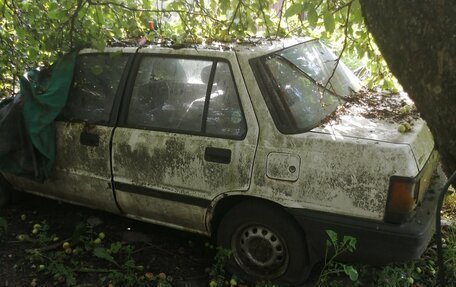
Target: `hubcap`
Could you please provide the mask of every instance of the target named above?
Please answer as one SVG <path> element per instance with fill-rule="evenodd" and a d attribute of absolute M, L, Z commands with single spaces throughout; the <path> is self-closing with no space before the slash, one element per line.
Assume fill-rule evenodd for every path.
<path fill-rule="evenodd" d="M 274 279 L 284 274 L 288 265 L 288 251 L 286 245 L 280 236 L 279 236 L 267 227 L 259 225 L 247 225 L 239 228 L 232 239 L 232 249 L 234 252 L 234 257 L 240 267 L 249 274 L 258 277 L 269 279 Z"/>

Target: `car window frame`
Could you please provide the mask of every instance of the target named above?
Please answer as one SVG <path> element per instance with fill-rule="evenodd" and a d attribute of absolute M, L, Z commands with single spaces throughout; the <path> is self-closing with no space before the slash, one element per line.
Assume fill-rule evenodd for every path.
<path fill-rule="evenodd" d="M 128 52 L 120 50 L 122 54 L 127 57 L 127 61 L 121 75 L 117 89 L 114 95 L 113 103 L 111 109 L 109 119 L 105 122 L 96 121 L 79 119 L 68 119 L 63 116 L 63 109 L 55 120 L 59 122 L 80 123 L 112 127 L 115 127 L 118 120 L 122 98 L 129 79 L 132 66 L 136 53 Z M 119 53 L 119 51 L 98 51 L 96 52 L 85 52 L 78 54 L 77 61 L 79 60 L 81 56 L 88 56 L 107 55 L 115 53 Z M 76 75 L 79 63 L 77 62 L 75 68 L 70 88 L 68 92 L 68 97 L 72 97 L 73 89 L 75 83 Z"/>
<path fill-rule="evenodd" d="M 246 138 L 248 131 L 248 124 L 247 120 L 240 96 L 239 90 L 234 75 L 232 64 L 229 60 L 222 57 L 216 57 L 172 54 L 158 53 L 137 53 L 133 63 L 123 97 L 119 114 L 119 120 L 116 126 L 123 128 L 146 130 L 157 132 L 164 132 L 189 135 L 234 140 L 241 141 Z M 146 57 L 155 57 L 192 60 L 203 60 L 212 62 L 212 67 L 207 86 L 204 108 L 202 118 L 203 121 L 199 132 L 166 128 L 151 127 L 147 127 L 139 125 L 128 124 L 127 119 L 136 79 L 138 74 L 142 59 Z M 237 137 L 228 135 L 214 134 L 203 132 L 207 123 L 207 118 L 209 107 L 210 96 L 215 76 L 216 68 L 218 62 L 222 62 L 228 64 L 235 91 L 238 104 L 241 111 L 242 117 L 245 127 L 244 132 Z"/>
<path fill-rule="evenodd" d="M 277 130 L 283 134 L 295 134 L 297 130 L 296 124 L 294 120 L 287 111 L 278 112 L 280 107 L 281 109 L 283 105 L 276 100 L 281 97 L 278 96 L 276 86 L 268 80 L 272 77 L 268 75 L 269 71 L 265 66 L 261 59 L 262 57 L 249 60 L 250 65 L 263 98 Z"/>

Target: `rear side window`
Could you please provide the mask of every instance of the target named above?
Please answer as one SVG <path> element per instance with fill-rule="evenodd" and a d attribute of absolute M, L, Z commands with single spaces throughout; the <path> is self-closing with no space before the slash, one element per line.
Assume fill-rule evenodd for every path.
<path fill-rule="evenodd" d="M 340 103 L 339 99 L 328 92 L 323 92 L 323 89 L 306 77 L 298 70 L 294 68 L 281 58 L 273 57 L 265 61 L 267 67 L 271 73 L 271 78 L 280 91 L 279 97 L 284 107 L 292 117 L 298 130 L 309 130 L 335 110 Z"/>
<path fill-rule="evenodd" d="M 141 128 L 197 134 L 211 135 L 219 137 L 240 138 L 244 136 L 246 128 L 244 116 L 240 106 L 239 99 L 228 63 L 204 59 L 186 59 L 151 56 L 146 56 L 141 60 L 132 93 L 127 119 L 127 125 Z"/>
<path fill-rule="evenodd" d="M 106 123 L 109 121 L 114 100 L 123 72 L 128 60 L 128 55 L 124 55 L 116 53 L 105 53 L 101 54 L 84 54 L 79 56 L 76 68 L 72 89 L 69 96 L 68 101 L 61 115 L 64 120 L 75 121 L 82 121 L 96 123 Z"/>

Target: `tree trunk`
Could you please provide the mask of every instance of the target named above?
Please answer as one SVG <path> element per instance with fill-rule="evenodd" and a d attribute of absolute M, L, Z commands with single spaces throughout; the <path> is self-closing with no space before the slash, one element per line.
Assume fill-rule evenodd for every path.
<path fill-rule="evenodd" d="M 364 19 L 392 72 L 415 103 L 422 117 L 427 123 L 433 135 L 437 148 L 441 155 L 443 164 L 447 175 L 456 170 L 456 10 L 456 0 L 360 0 Z"/>

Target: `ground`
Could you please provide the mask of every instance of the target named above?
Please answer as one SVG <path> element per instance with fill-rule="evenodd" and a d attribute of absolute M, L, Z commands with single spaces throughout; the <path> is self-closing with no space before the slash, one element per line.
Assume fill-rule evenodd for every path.
<path fill-rule="evenodd" d="M 8 225 L 7 233 L 0 238 L 0 286 L 30 286 L 33 280 L 37 278 L 37 286 L 49 286 L 60 285 L 65 286 L 60 278 L 55 278 L 51 275 L 56 270 L 39 270 L 41 265 L 45 265 L 45 269 L 50 268 L 51 262 L 35 260 L 31 251 L 35 248 L 47 248 L 46 252 L 56 253 L 64 250 L 62 244 L 71 238 L 77 225 L 88 223 L 94 225 L 93 230 L 94 234 L 104 233 L 105 237 L 100 245 L 107 246 L 111 243 L 120 242 L 124 245 L 131 245 L 135 247 L 132 255 L 136 266 L 144 266 L 143 272 L 135 272 L 138 277 L 142 273 L 147 275 L 165 273 L 174 286 L 206 286 L 209 281 L 208 272 L 215 254 L 208 244 L 208 238 L 140 222 L 103 212 L 93 210 L 30 195 L 19 193 L 16 197 L 12 205 L 5 209 L 0 210 L 0 216 L 6 220 Z M 90 258 L 84 254 L 85 266 L 80 266 L 81 272 L 76 272 L 76 282 L 87 284 L 100 284 L 100 278 L 107 274 L 101 270 L 109 267 L 109 262 L 100 258 Z M 33 234 L 33 230 L 36 223 L 41 226 L 38 233 L 43 233 L 44 226 L 48 228 L 46 237 L 50 238 L 52 242 L 40 243 L 39 234 Z M 100 269 L 101 272 L 85 270 L 81 267 L 89 267 L 95 269 Z M 110 269 L 125 269 L 122 266 Z M 71 254 L 71 257 L 80 256 Z"/>

